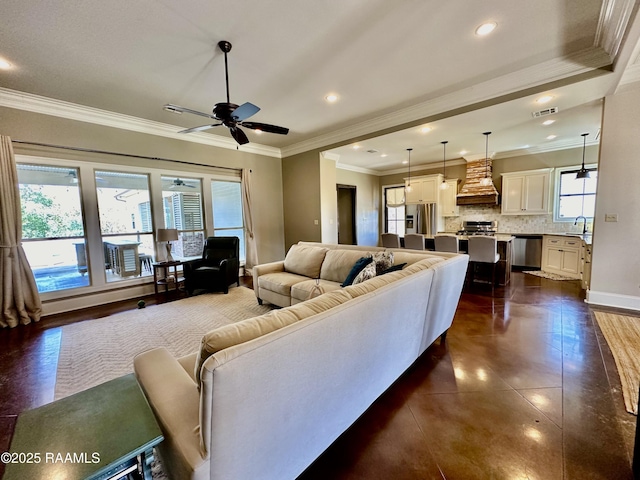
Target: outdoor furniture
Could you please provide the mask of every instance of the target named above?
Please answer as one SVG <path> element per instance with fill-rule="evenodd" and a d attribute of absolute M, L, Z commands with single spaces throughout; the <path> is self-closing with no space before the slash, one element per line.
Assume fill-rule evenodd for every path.
<path fill-rule="evenodd" d="M 184 263 L 183 270 L 185 281 L 185 289 L 188 295 L 192 295 L 196 289 L 202 289 L 210 291 L 222 291 L 227 294 L 229 285 L 235 283 L 239 286 L 239 237 L 207 237 L 204 247 L 202 258 Z"/>

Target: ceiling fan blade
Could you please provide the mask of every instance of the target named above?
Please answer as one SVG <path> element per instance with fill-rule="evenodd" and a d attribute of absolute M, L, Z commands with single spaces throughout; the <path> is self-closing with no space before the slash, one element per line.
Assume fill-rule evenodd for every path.
<path fill-rule="evenodd" d="M 236 122 L 240 122 L 256 114 L 260 109 L 260 108 L 248 102 L 246 102 L 235 109 L 231 115 Z"/>
<path fill-rule="evenodd" d="M 163 109 L 170 111 L 184 113 L 188 113 L 201 116 L 208 118 L 216 119 L 213 115 L 202 112 L 197 111 L 184 107 L 172 104 L 166 104 Z"/>
<path fill-rule="evenodd" d="M 217 123 L 219 124 L 201 125 L 203 126 L 194 127 L 180 131 L 177 133 L 183 134 L 187 133 L 191 133 L 205 130 L 216 127 L 222 125 L 222 123 Z"/>
<path fill-rule="evenodd" d="M 256 130 L 261 130 L 262 132 L 278 134 L 284 135 L 288 134 L 289 130 L 288 128 L 257 122 L 243 122 L 240 124 L 244 127 Z"/>
<path fill-rule="evenodd" d="M 242 130 L 235 126 L 234 126 L 229 129 L 233 137 L 237 142 L 238 144 L 243 145 L 247 143 L 249 143 L 249 141 L 246 135 Z"/>

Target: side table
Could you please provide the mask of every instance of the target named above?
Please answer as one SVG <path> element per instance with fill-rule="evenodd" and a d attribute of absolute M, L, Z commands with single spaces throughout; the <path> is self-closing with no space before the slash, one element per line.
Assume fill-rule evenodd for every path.
<path fill-rule="evenodd" d="M 184 283 L 183 271 L 178 271 L 178 266 L 182 266 L 184 262 L 180 261 L 173 261 L 171 262 L 166 262 L 156 263 L 152 264 L 154 276 L 154 287 L 156 296 L 158 295 L 160 286 L 164 286 L 164 292 L 166 297 L 168 298 L 170 290 L 175 289 L 177 292 Z"/>
<path fill-rule="evenodd" d="M 10 458 L 2 458 L 6 466 L 4 480 L 43 479 L 55 478 L 99 480 L 117 478 L 135 471 L 145 480 L 151 480 L 150 464 L 153 459 L 153 448 L 164 439 L 152 411 L 134 375 L 129 374 L 35 409 L 23 412 L 18 418 L 9 453 Z"/>

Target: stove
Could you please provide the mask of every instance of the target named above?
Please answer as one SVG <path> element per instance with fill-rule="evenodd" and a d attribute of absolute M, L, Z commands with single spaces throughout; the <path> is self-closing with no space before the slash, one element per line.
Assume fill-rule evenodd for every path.
<path fill-rule="evenodd" d="M 459 235 L 465 235 L 469 236 L 476 235 L 487 235 L 491 236 L 497 234 L 497 221 L 463 221 L 463 228 L 456 233 Z"/>

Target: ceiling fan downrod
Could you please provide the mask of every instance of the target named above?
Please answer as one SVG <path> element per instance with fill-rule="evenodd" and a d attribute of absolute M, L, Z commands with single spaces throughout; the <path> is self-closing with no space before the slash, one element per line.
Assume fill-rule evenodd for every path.
<path fill-rule="evenodd" d="M 228 66 L 227 53 L 232 49 L 232 44 L 227 41 L 223 40 L 217 43 L 219 47 L 224 54 L 225 68 L 225 77 L 226 87 L 227 103 L 230 103 L 229 85 Z"/>

